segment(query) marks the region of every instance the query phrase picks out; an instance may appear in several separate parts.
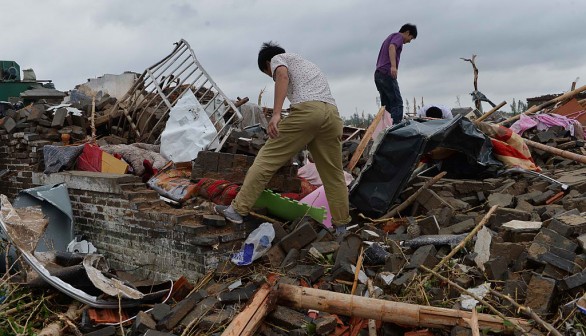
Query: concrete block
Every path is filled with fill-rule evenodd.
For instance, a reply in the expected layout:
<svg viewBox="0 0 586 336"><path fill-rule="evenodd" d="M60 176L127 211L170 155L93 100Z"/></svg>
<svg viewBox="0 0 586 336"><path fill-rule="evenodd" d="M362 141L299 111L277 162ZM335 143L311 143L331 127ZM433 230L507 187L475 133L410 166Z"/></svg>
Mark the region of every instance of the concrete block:
<svg viewBox="0 0 586 336"><path fill-rule="evenodd" d="M272 268L279 268L283 262L286 256L285 253L280 246L281 245L273 245L267 252L267 253L262 257L267 259Z"/></svg>
<svg viewBox="0 0 586 336"><path fill-rule="evenodd" d="M326 316L324 317L320 317L314 321L314 323L316 327L315 331L317 335L328 335L332 333L336 328L337 324L337 319L333 316Z"/></svg>
<svg viewBox="0 0 586 336"><path fill-rule="evenodd" d="M561 290L569 290L583 285L586 284L586 269L581 272L573 275L563 279L564 280L560 281L559 286Z"/></svg>
<svg viewBox="0 0 586 336"><path fill-rule="evenodd" d="M557 216L551 220L548 228L555 231L561 235L567 237L574 237L586 233L586 217L579 215L564 215L562 216Z"/></svg>
<svg viewBox="0 0 586 336"><path fill-rule="evenodd" d="M310 245L313 247L319 252L323 255L325 255L336 252L339 249L340 245L338 242L334 241L321 241L319 242L315 242Z"/></svg>
<svg viewBox="0 0 586 336"><path fill-rule="evenodd" d="M286 329L291 330L301 328L308 323L312 321L303 314L296 311L292 309L282 306L278 306L272 313L267 316L270 321L277 325Z"/></svg>
<svg viewBox="0 0 586 336"><path fill-rule="evenodd" d="M409 269L415 269L422 265L423 265L429 268L433 268L440 261L435 256L437 252L434 245L426 245L418 248L413 254L410 259L409 264L404 268Z"/></svg>
<svg viewBox="0 0 586 336"><path fill-rule="evenodd" d="M172 308L171 313L156 325L162 326L167 330L172 330L201 300L207 296L207 292L204 290L200 290L200 291L193 293L185 299L180 302Z"/></svg>
<svg viewBox="0 0 586 336"><path fill-rule="evenodd" d="M469 219L462 222L453 225L448 227L442 228L439 230L439 234L459 234L471 231L475 226L476 225L474 220L473 219Z"/></svg>
<svg viewBox="0 0 586 336"><path fill-rule="evenodd" d="M109 326L102 328L85 334L85 336L112 336L116 334L116 328L113 326Z"/></svg>
<svg viewBox="0 0 586 336"><path fill-rule="evenodd" d="M226 221L224 217L223 216L213 215L203 215L202 222L203 225L214 227L222 227L226 226Z"/></svg>
<svg viewBox="0 0 586 336"><path fill-rule="evenodd" d="M514 196L509 194L495 193L492 194L488 196L488 206L491 207L495 205L498 205L499 207L506 208L512 207L514 203Z"/></svg>
<svg viewBox="0 0 586 336"><path fill-rule="evenodd" d="M139 335L139 334L143 334L147 331L152 329L156 329L156 323L154 319L149 314L142 311L140 311L137 315L135 319L132 327L133 333Z"/></svg>
<svg viewBox="0 0 586 336"><path fill-rule="evenodd" d="M511 231L516 233L527 232L538 232L541 228L543 224L542 222L513 220L503 224L502 223L501 230L506 230Z"/></svg>
<svg viewBox="0 0 586 336"><path fill-rule="evenodd" d="M398 274L403 267L406 263L406 261L402 254L396 253L390 255L389 256L386 260L385 265L383 269L386 271L392 272L393 273Z"/></svg>
<svg viewBox="0 0 586 336"><path fill-rule="evenodd" d="M417 224L420 226L422 235L431 235L438 234L440 230L440 228L437 220L435 216L430 216L418 221Z"/></svg>
<svg viewBox="0 0 586 336"><path fill-rule="evenodd" d="M414 280L417 275L417 270L413 269L399 276L394 278L391 287L392 292L398 293L402 290Z"/></svg>
<svg viewBox="0 0 586 336"><path fill-rule="evenodd" d="M299 250L295 249L291 249L287 254L284 259L280 266L282 268L286 269L290 269L296 266L300 255Z"/></svg>
<svg viewBox="0 0 586 336"><path fill-rule="evenodd" d="M545 252L541 257L542 261L547 263L558 268L568 272L572 272L575 266L574 261L576 255L574 253L570 253L571 257L567 259L551 252Z"/></svg>
<svg viewBox="0 0 586 336"><path fill-rule="evenodd" d="M530 259L540 262L544 262L543 255L549 252L558 251L558 252L554 254L560 255L565 251L572 253L576 250L578 245L572 241L562 236L556 232L547 228L542 228L533 241L528 250L528 255Z"/></svg>
<svg viewBox="0 0 586 336"><path fill-rule="evenodd" d="M15 128L16 127L16 123L13 118L9 117L3 117L5 118L1 119L1 126L8 132L6 133L11 133Z"/></svg>
<svg viewBox="0 0 586 336"><path fill-rule="evenodd" d="M311 283L315 283L320 278L324 275L325 271L323 266L317 265L297 265L288 271L287 275L294 277L307 279Z"/></svg>
<svg viewBox="0 0 586 336"><path fill-rule="evenodd" d="M550 263L546 264L541 273L541 275L550 278L560 281L569 276L571 274L570 273L564 270L554 266Z"/></svg>
<svg viewBox="0 0 586 336"><path fill-rule="evenodd" d="M555 280L536 274L534 274L531 279L528 285L527 294L525 305L539 314L548 314L554 297L556 293L556 284Z"/></svg>
<svg viewBox="0 0 586 336"><path fill-rule="evenodd" d="M583 251L586 251L586 234L583 234L578 237L577 236L577 240L579 244Z"/></svg>
<svg viewBox="0 0 586 336"><path fill-rule="evenodd" d="M317 234L313 228L311 224L306 222L298 227L298 228L283 238L280 242L281 246L285 252L289 252L291 249L295 249L299 250L304 247L308 245L317 238Z"/></svg>
<svg viewBox="0 0 586 336"><path fill-rule="evenodd" d="M435 192L429 189L425 189L417 198L417 200L425 209L429 210L439 209L443 207L450 207L450 205Z"/></svg>
<svg viewBox="0 0 586 336"><path fill-rule="evenodd" d="M524 211L515 209L503 208L497 208L493 215L489 220L488 227L494 231L498 231L498 230L502 224L513 220L530 221L532 217L531 213Z"/></svg>
<svg viewBox="0 0 586 336"><path fill-rule="evenodd" d="M219 293L218 298L221 304L226 304L243 303L249 300L254 294L257 288L257 286L253 284L250 284L243 288L238 288L228 292Z"/></svg>
<svg viewBox="0 0 586 336"><path fill-rule="evenodd" d="M507 275L508 268L508 264L506 259L502 258L494 258L484 263L485 272L489 280L505 280Z"/></svg>
<svg viewBox="0 0 586 336"><path fill-rule="evenodd" d="M169 305L165 304L155 304L153 308L153 310L151 310L151 314L155 321L161 321L168 316L171 312L171 308Z"/></svg>
<svg viewBox="0 0 586 336"><path fill-rule="evenodd" d="M154 330L149 330L142 336L175 336L175 334Z"/></svg>
<svg viewBox="0 0 586 336"><path fill-rule="evenodd" d="M557 193L557 192L550 190L548 190L543 192L529 200L530 203L536 206L545 205L548 199L549 199Z"/></svg>
<svg viewBox="0 0 586 336"><path fill-rule="evenodd" d="M53 116L51 127L62 127L64 123L66 117L68 113L67 109L63 108L58 108L55 112Z"/></svg>
<svg viewBox="0 0 586 336"><path fill-rule="evenodd" d="M222 311L203 317L200 321L198 327L204 330L211 330L218 327L223 325L227 325L229 321L233 318L234 313L229 310L220 310Z"/></svg>
<svg viewBox="0 0 586 336"><path fill-rule="evenodd" d="M219 307L220 303L217 297L213 296L209 296L200 302L199 302L195 308L180 322L181 326L185 327L189 325L193 321L200 320L204 316L214 309Z"/></svg>

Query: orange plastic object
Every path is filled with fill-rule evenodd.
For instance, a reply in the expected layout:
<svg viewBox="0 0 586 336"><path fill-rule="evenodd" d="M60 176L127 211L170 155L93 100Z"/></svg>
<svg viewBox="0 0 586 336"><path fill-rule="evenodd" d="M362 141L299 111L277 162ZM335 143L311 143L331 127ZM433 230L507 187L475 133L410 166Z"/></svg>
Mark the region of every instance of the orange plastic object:
<svg viewBox="0 0 586 336"><path fill-rule="evenodd" d="M89 318L92 323L93 324L114 323L118 323L126 320L129 318L127 314L123 309L121 312L121 314L119 314L118 310L110 309L102 309L88 308L88 314Z"/></svg>

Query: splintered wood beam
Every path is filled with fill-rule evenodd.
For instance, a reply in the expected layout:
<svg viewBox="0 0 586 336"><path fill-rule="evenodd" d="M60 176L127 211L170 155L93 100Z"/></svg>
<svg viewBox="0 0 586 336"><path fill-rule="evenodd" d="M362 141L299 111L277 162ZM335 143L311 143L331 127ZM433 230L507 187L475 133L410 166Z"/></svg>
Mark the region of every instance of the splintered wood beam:
<svg viewBox="0 0 586 336"><path fill-rule="evenodd" d="M254 295L246 307L235 317L222 334L222 336L249 336L254 335L255 331L259 328L263 321L265 316L272 310L275 301L273 297L275 295L274 286L268 283L264 283L258 291Z"/></svg>
<svg viewBox="0 0 586 336"><path fill-rule="evenodd" d="M351 172L355 167L363 153L374 131L381 120L385 112L385 108L383 105L380 109L373 121L366 131L361 141L355 151L347 167L348 171Z"/></svg>
<svg viewBox="0 0 586 336"><path fill-rule="evenodd" d="M464 319L472 319L472 314L466 311L444 308L369 298L292 285L280 284L277 289L279 304L296 309L314 309L320 311L347 316L351 316L413 326L436 328L451 326L470 327ZM494 332L513 332L513 327L504 322L502 318L488 314L478 314L478 324L481 329L487 329ZM520 326L525 330L531 330L532 326L527 320L506 317L512 324Z"/></svg>

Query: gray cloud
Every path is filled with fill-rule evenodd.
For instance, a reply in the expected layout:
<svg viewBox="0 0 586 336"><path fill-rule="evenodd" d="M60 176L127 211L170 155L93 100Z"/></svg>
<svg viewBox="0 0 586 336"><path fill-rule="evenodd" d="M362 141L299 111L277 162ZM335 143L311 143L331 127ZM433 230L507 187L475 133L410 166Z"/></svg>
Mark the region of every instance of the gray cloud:
<svg viewBox="0 0 586 336"><path fill-rule="evenodd" d="M319 65L328 77L341 112L346 115L359 111L375 114L377 93L373 81L374 65L382 40L407 21L418 25L419 37L404 48L399 71L399 80L404 98L421 100L455 106L457 96L463 106L471 106L472 72L471 65L458 58L478 54L479 89L496 102L565 91L576 77L586 78L586 40L582 38L582 19L586 4L578 1L554 1L538 0L527 3L500 0L485 2L464 0L442 1L329 0L317 1L283 1L141 0L123 1L105 0L94 2L64 0L46 1L22 0L11 4L11 12L23 15L4 15L0 40L2 44L2 59L15 60L24 68L33 67L39 78L53 79L58 89L67 90L91 77L130 70L141 72L171 51L173 42L183 38L190 43L201 63L230 97L247 96L255 102L260 90L267 87L262 104L272 105L272 80L257 70L256 57L262 41L276 40L289 51L298 53Z"/></svg>

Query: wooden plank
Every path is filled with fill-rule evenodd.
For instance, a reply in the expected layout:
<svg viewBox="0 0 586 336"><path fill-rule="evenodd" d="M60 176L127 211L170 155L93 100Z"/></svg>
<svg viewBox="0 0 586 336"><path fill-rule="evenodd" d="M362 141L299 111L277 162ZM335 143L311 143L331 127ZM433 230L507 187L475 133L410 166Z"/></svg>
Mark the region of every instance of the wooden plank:
<svg viewBox="0 0 586 336"><path fill-rule="evenodd" d="M360 143L356 149L347 167L348 171L352 172L359 160L363 153L377 126L381 120L385 112L385 108L386 107L382 106L379 111L365 133Z"/></svg>
<svg viewBox="0 0 586 336"><path fill-rule="evenodd" d="M261 287L255 294L249 303L232 321L222 334L222 336L234 336L253 335L256 330L261 324L264 318L270 310L270 300L269 295L271 292L273 287L268 283L264 283Z"/></svg>

